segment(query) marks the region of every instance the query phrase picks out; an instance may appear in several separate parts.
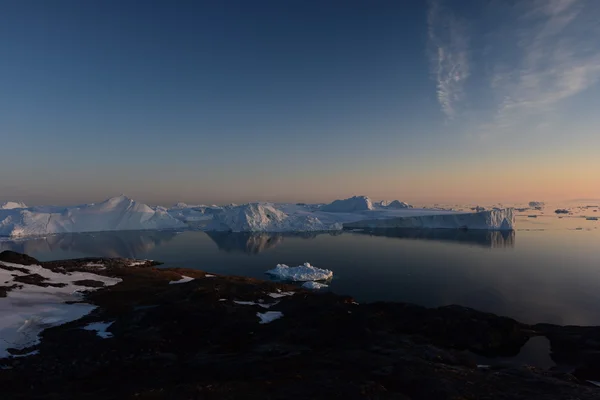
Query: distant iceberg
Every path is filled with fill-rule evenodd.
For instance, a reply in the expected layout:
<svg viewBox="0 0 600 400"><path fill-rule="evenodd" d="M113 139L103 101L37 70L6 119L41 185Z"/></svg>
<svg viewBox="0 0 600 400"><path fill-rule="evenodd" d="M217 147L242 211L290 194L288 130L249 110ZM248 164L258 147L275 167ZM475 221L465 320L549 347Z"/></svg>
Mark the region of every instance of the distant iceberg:
<svg viewBox="0 0 600 400"><path fill-rule="evenodd" d="M336 200L329 204L321 207L319 210L325 212L331 212L348 213L360 211L365 211L373 209L373 205L369 197L365 196L355 196L350 198L341 200Z"/></svg>
<svg viewBox="0 0 600 400"><path fill-rule="evenodd" d="M342 225L338 223L328 224L325 223L315 216L303 214L295 214L289 215L270 203L251 203L245 205L237 206L225 209L220 213L213 215L213 221L205 228L208 230L243 232L249 231L254 232L280 232L303 231L315 231L338 230L342 229Z"/></svg>
<svg viewBox="0 0 600 400"><path fill-rule="evenodd" d="M24 203L20 202L16 202L8 201L7 202L1 203L0 206L0 210L7 210L23 208L27 208L27 207Z"/></svg>
<svg viewBox="0 0 600 400"><path fill-rule="evenodd" d="M413 208L413 206L405 202L402 202L398 200L393 200L385 205L384 207L390 209L406 209ZM382 206L383 204L385 202L382 202Z"/></svg>
<svg viewBox="0 0 600 400"><path fill-rule="evenodd" d="M295 267L290 267L284 264L279 264L273 269L266 271L265 273L285 281L321 281L331 279L333 275L333 272L327 269L322 269L314 267L309 263L304 263L303 265Z"/></svg>
<svg viewBox="0 0 600 400"><path fill-rule="evenodd" d="M0 236L20 237L62 233L112 231L137 230L148 230L182 228L186 226L184 223L174 218L166 212L160 209L152 209L148 205L137 202L124 196L111 198L101 203L55 209L39 207L0 210Z"/></svg>
<svg viewBox="0 0 600 400"><path fill-rule="evenodd" d="M345 229L368 228L416 228L439 229L470 229L493 230L513 230L515 225L515 217L513 209L492 210L472 213L464 213L448 212L432 215L420 215L381 219L371 219L343 224Z"/></svg>
<svg viewBox="0 0 600 400"><path fill-rule="evenodd" d="M530 202L529 203L529 207L534 208L542 208L546 205L545 204L544 202L536 201L532 201Z"/></svg>

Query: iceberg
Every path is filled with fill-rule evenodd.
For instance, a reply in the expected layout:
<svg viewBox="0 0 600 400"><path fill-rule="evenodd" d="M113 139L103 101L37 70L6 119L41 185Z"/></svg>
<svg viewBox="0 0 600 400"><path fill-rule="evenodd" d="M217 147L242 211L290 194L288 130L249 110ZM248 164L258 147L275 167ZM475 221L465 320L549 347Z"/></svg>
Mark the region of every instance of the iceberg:
<svg viewBox="0 0 600 400"><path fill-rule="evenodd" d="M321 207L319 211L328 212L350 213L353 212L362 211L373 210L373 205L369 197L365 196L355 196L350 198L341 200L336 200L329 204Z"/></svg>
<svg viewBox="0 0 600 400"><path fill-rule="evenodd" d="M7 202L1 203L0 206L0 210L7 210L23 208L27 208L27 207L24 203L20 202L16 202L8 201Z"/></svg>
<svg viewBox="0 0 600 400"><path fill-rule="evenodd" d="M439 214L429 215L420 215L381 219L370 219L343 224L345 229L369 229L410 228L445 229L465 229L498 230L505 231L514 230L515 222L515 216L512 208L507 209L493 210L470 213L463 213L447 212Z"/></svg>
<svg viewBox="0 0 600 400"><path fill-rule="evenodd" d="M50 207L36 207L21 209L0 210L0 236L20 237L29 236L35 236L58 233L140 230L152 230L181 228L187 225L160 209L152 209L148 205L137 202L125 196L118 196L97 204L90 204L59 209Z"/></svg>
<svg viewBox="0 0 600 400"><path fill-rule="evenodd" d="M328 287L328 285L317 282L311 281L306 281L301 287L306 289L317 290L319 289Z"/></svg>
<svg viewBox="0 0 600 400"><path fill-rule="evenodd" d="M276 207L271 203L251 203L243 205L227 208L213 216L213 221L207 226L207 230L223 231L244 232L248 231L255 232L279 232L302 231L316 231L339 230L343 227L338 223L327 224L323 222L315 216L308 214L288 214Z"/></svg>
<svg viewBox="0 0 600 400"><path fill-rule="evenodd" d="M300 266L294 267L290 267L284 264L279 264L273 269L266 271L265 273L273 276L281 280L288 281L321 281L331 279L333 275L333 271L326 269L322 269L314 267L308 262Z"/></svg>
<svg viewBox="0 0 600 400"><path fill-rule="evenodd" d="M394 200L390 202L385 202L386 204L384 206L384 202L380 203L386 208L391 209L404 209L413 208L413 206L405 202L402 202L398 200Z"/></svg>

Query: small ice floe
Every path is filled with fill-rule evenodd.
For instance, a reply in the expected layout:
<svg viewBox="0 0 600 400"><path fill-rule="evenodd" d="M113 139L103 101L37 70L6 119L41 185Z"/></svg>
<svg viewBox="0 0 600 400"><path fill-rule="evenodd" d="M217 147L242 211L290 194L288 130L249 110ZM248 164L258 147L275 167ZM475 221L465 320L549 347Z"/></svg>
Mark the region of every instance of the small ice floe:
<svg viewBox="0 0 600 400"><path fill-rule="evenodd" d="M328 287L328 285L312 281L307 281L309 282L305 282L301 287L303 288L315 290L321 289L327 287Z"/></svg>
<svg viewBox="0 0 600 400"><path fill-rule="evenodd" d="M261 324L266 324L271 322L282 317L283 317L283 313L278 311L269 311L262 313L258 312L256 313L257 317L259 317L260 321L258 322Z"/></svg>
<svg viewBox="0 0 600 400"><path fill-rule="evenodd" d="M181 276L182 279L174 281L170 281L169 284L177 284L186 283L196 279L188 276L182 275Z"/></svg>
<svg viewBox="0 0 600 400"><path fill-rule="evenodd" d="M227 299L223 298L222 298L218 300L220 302L227 301Z"/></svg>
<svg viewBox="0 0 600 400"><path fill-rule="evenodd" d="M217 276L210 274L205 274L205 278L212 278Z"/></svg>
<svg viewBox="0 0 600 400"><path fill-rule="evenodd" d="M294 267L290 267L284 264L279 264L273 269L266 271L265 273L273 276L281 280L290 281L319 281L331 279L333 275L332 271L326 269L322 269L314 267L308 262L300 266Z"/></svg>
<svg viewBox="0 0 600 400"><path fill-rule="evenodd" d="M597 221L600 219L597 217L587 217L586 220L593 221Z"/></svg>
<svg viewBox="0 0 600 400"><path fill-rule="evenodd" d="M265 308L267 309L279 303L280 302L270 303L272 304L264 303L260 303L249 301L235 301L234 299L234 303L236 304L243 305L257 305L263 308Z"/></svg>
<svg viewBox="0 0 600 400"><path fill-rule="evenodd" d="M82 329L90 331L95 331L97 335L98 336L104 339L113 337L112 333L105 331L114 323L112 322L94 322L96 323L91 323L87 325Z"/></svg>
<svg viewBox="0 0 600 400"><path fill-rule="evenodd" d="M479 365L478 363L477 368L482 369L490 369L491 367L490 365L480 364Z"/></svg>

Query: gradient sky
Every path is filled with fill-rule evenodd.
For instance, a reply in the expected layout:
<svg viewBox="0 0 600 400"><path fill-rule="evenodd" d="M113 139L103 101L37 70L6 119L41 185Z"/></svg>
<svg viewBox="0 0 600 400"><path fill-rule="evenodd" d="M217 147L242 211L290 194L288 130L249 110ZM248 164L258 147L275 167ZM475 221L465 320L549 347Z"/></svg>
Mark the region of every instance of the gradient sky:
<svg viewBox="0 0 600 400"><path fill-rule="evenodd" d="M0 0L0 200L19 200L34 204L72 204L96 201L122 193L148 203L214 203L258 201L327 201L356 194L415 202L500 202L600 197L600 0L482 1L327 1L289 0L257 1Z"/></svg>

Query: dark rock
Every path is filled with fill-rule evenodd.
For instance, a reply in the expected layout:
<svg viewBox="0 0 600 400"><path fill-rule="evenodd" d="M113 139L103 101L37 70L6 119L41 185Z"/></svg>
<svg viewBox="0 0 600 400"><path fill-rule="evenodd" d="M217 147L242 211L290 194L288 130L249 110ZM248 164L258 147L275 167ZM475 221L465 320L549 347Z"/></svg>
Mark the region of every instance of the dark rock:
<svg viewBox="0 0 600 400"><path fill-rule="evenodd" d="M429 309L413 305L392 303L356 304L351 298L328 293L312 293L284 284L247 278L219 276L207 279L203 270L129 268L130 260L106 260L105 268L94 273L122 278L124 282L87 294L85 300L99 307L83 319L45 330L35 356L2 360L8 369L0 369L1 398L55 399L72 398L103 399L140 398L177 399L181 398L314 399L480 399L547 400L569 399L590 400L598 398L598 388L587 386L570 374L524 368L478 369L466 350L490 356L515 354L532 335L545 334L556 346L557 354L567 354L571 348L582 354L597 346L595 334L549 325L527 326L511 319L456 306ZM103 339L81 328L96 321L112 321L110 339ZM44 268L88 271L85 259L41 264ZM295 291L295 295L278 298L279 303L266 309L257 305L238 305L232 300L275 303L269 293ZM280 311L283 317L267 324L259 324L257 312ZM198 278L185 284L169 285L182 275Z"/></svg>
<svg viewBox="0 0 600 400"><path fill-rule="evenodd" d="M63 287L68 286L64 283L55 283L47 282L49 279L42 276L34 273L35 274L16 276L12 279L17 282L44 287Z"/></svg>
<svg viewBox="0 0 600 400"><path fill-rule="evenodd" d="M24 254L19 253L12 251L7 250L0 253L0 261L23 265L37 265L41 263L34 258Z"/></svg>
<svg viewBox="0 0 600 400"><path fill-rule="evenodd" d="M74 286L75 285L89 287L97 288L98 287L103 287L105 286L104 282L95 280L87 279L83 280L73 281Z"/></svg>

